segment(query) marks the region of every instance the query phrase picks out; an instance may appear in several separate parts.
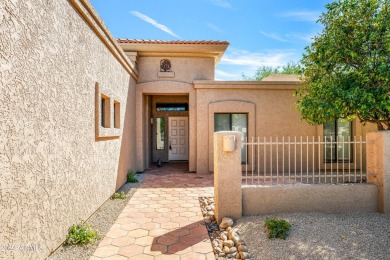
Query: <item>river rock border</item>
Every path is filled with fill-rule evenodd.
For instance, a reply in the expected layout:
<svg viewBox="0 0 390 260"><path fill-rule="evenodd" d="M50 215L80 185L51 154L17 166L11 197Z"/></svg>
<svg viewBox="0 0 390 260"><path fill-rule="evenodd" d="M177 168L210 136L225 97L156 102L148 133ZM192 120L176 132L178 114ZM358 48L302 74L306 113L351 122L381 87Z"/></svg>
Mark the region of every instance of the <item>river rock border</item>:
<svg viewBox="0 0 390 260"><path fill-rule="evenodd" d="M244 241L240 240L239 232L237 229L232 227L234 223L233 219L228 217L224 217L219 225L217 224L214 213L215 206L213 197L200 197L199 199L202 213L204 218L205 223L212 245L215 256L215 258L219 260L228 259L251 259L248 249Z"/></svg>

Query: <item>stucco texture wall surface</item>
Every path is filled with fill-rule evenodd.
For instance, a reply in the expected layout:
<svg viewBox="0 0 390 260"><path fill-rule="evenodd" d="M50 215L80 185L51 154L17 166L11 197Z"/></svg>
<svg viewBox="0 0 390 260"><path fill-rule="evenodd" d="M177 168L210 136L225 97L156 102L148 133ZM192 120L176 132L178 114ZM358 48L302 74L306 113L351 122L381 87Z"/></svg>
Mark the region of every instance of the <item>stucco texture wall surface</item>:
<svg viewBox="0 0 390 260"><path fill-rule="evenodd" d="M378 199L377 198L378 190L376 185L368 184L340 184L338 185L304 185L248 186L242 188L243 204L243 216L263 215L291 212L317 212L332 213L355 212L377 212Z"/></svg>
<svg viewBox="0 0 390 260"><path fill-rule="evenodd" d="M160 57L139 57L137 61L140 73L138 79L138 83L153 81L175 81L192 83L195 80L214 80L214 58L176 57L162 56ZM171 70L174 74L174 78L167 78L159 77L158 73L160 70L160 61L163 59L169 59L171 63ZM173 92L175 90L170 90Z"/></svg>
<svg viewBox="0 0 390 260"><path fill-rule="evenodd" d="M300 116L298 111L293 109L294 99L293 95L294 90L290 85L289 89L272 90L272 86L258 86L258 88L239 89L240 84L230 86L226 84L226 89L197 89L197 138L198 142L197 151L197 173L205 173L212 171L214 162L212 153L213 145L212 134L214 130L214 113L249 113L248 124L248 135L249 141L253 137L316 135L316 128L304 122L300 121ZM229 102L235 102L242 105L231 106ZM218 108L212 105L218 102Z"/></svg>
<svg viewBox="0 0 390 260"><path fill-rule="evenodd" d="M214 162L213 155L213 145L214 117L215 113L248 113L248 140L251 141L253 137L261 140L278 137L281 141L283 136L288 140L288 137L299 140L301 136L305 139L308 135L311 141L313 137L323 136L323 125L312 126L302 120L298 110L294 108L294 103L296 99L294 96L295 88L300 84L296 82L240 82L196 81L194 84L196 90L197 156L197 173L207 173L212 171ZM363 125L354 121L352 127L353 134L364 139L366 134L374 128L372 124ZM249 150L248 157L250 162L251 154ZM360 158L360 151L357 151L357 157ZM365 158L365 149L361 157ZM310 153L309 162L312 159ZM365 162L363 162L363 168L365 168Z"/></svg>
<svg viewBox="0 0 390 260"><path fill-rule="evenodd" d="M124 173L133 164L135 142L130 132L135 132L135 126L131 121L135 115L130 115L135 107L135 101L127 103L128 96L134 99L135 81L85 22L69 1L63 0L54 1L32 0L2 0L0 4L0 171L0 246L15 246L14 250L0 250L0 258L11 259L43 259L63 241L70 225L88 217L105 201L124 180ZM121 104L121 129L119 137L109 140L100 141L95 140L95 86L97 82L103 87L109 88ZM16 246L36 245L37 250L23 251ZM125 121L125 116L130 114L129 118Z"/></svg>

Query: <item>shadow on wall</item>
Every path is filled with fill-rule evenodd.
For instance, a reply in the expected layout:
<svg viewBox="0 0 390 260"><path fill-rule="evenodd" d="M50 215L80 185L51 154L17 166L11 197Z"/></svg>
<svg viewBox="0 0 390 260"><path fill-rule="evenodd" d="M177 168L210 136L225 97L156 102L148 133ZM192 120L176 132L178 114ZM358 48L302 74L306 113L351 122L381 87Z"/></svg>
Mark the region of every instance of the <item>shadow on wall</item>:
<svg viewBox="0 0 390 260"><path fill-rule="evenodd" d="M118 169L116 182L116 186L115 190L118 190L122 185L126 183L126 179L127 171L135 168L135 153L136 149L135 140L135 132L136 128L135 119L136 110L135 101L135 80L132 78L130 78L127 96L127 100L126 104L124 117L123 122L123 128L122 132L120 153L118 163ZM123 111L123 107L121 110Z"/></svg>

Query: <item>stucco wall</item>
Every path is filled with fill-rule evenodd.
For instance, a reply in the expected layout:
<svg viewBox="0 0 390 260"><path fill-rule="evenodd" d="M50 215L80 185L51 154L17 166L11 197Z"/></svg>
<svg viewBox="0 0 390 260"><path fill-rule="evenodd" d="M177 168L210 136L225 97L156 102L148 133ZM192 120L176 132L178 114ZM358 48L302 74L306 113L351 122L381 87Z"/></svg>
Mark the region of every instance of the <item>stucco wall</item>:
<svg viewBox="0 0 390 260"><path fill-rule="evenodd" d="M195 80L214 80L214 58L188 57L171 57L167 56L151 57L144 57L140 56L137 61L140 74L139 73L138 83L153 81L175 81L192 83ZM160 71L160 61L163 59L169 59L171 63L171 71L174 72L174 77L170 77L166 78L157 76ZM174 88L170 91L174 92Z"/></svg>
<svg viewBox="0 0 390 260"><path fill-rule="evenodd" d="M88 217L124 182L124 174L134 163L135 129L133 112L135 108L135 80L131 78L126 62L120 59L121 53L109 48L109 38L99 38L72 5L76 3L81 11L87 7L80 1L41 1L37 0L17 1L4 0L0 2L0 85L1 89L0 102L0 170L1 174L0 189L0 246L37 245L38 251L26 251L16 250L0 251L0 258L14 259L42 259L58 246L64 239L70 225ZM105 140L95 140L95 86L97 82L103 88L109 89L121 104L121 129L118 137ZM91 18L94 24L99 21Z"/></svg>
<svg viewBox="0 0 390 260"><path fill-rule="evenodd" d="M275 142L277 136L280 142L284 135L286 143L289 137L292 142L296 137L298 142L301 136L305 139L308 135L311 142L313 135L318 142L318 136L323 136L323 126L312 126L302 120L299 111L293 107L296 99L294 95L296 87L299 86L299 82L279 82L275 81L267 82L234 82L212 81L194 81L194 87L196 89L197 129L197 173L206 173L213 170L213 152L214 113L248 113L248 138L250 142L253 137L259 137L262 142L266 136L268 142L271 136ZM355 121L352 125L353 136L362 136L364 141L366 133L372 130L374 126L370 123L365 126ZM360 146L356 146L356 153L357 160L356 167L360 169ZM311 149L309 155L309 172L312 168L312 160L313 154ZM365 169L365 147L363 146L362 152L363 164L363 169ZM314 158L318 158L317 148L314 152ZM315 160L314 168L318 168L318 160ZM250 149L248 152L248 160L251 160ZM276 170L276 159L272 162ZM297 157L300 158L300 151L298 148ZM306 157L306 150L303 149L303 156ZM302 171L307 171L305 163ZM294 146L290 149L294 152ZM277 153L275 148L273 154ZM287 155L287 145L285 149ZM322 163L321 168L325 168ZM350 167L354 168L355 164Z"/></svg>
<svg viewBox="0 0 390 260"><path fill-rule="evenodd" d="M213 134L215 141L214 152L215 156L214 173L214 188L215 210L215 217L217 222L220 223L223 217L230 217L236 219L240 218L242 215L242 203L241 174L241 133L232 131L221 131ZM228 141L224 141L226 137Z"/></svg>
<svg viewBox="0 0 390 260"><path fill-rule="evenodd" d="M368 183L372 183L378 185L378 211L384 213L390 212L390 131L378 131L367 134L367 152L368 156L367 161L367 179Z"/></svg>
<svg viewBox="0 0 390 260"><path fill-rule="evenodd" d="M227 113L249 113L248 124L248 138L270 136L285 136L316 135L316 127L311 126L306 123L301 121L299 112L293 108L294 99L293 95L296 84L292 83L290 85L283 83L276 85L264 83L226 82L222 83L202 83L198 81L194 83L197 91L197 157L197 173L203 173L212 171L213 167L213 144L212 135L210 135L214 130L213 120L214 114L218 112ZM232 101L244 104L254 104L254 116L250 105L246 111L244 105L231 106L230 103ZM216 111L211 104L218 103L220 108Z"/></svg>
<svg viewBox="0 0 390 260"><path fill-rule="evenodd" d="M377 195L378 191L377 186L372 184L342 184L340 185L304 185L266 186L252 187L250 186L242 188L243 195L243 215L245 216L291 212L318 212L331 213L354 212L358 211L365 212L376 212L378 203Z"/></svg>

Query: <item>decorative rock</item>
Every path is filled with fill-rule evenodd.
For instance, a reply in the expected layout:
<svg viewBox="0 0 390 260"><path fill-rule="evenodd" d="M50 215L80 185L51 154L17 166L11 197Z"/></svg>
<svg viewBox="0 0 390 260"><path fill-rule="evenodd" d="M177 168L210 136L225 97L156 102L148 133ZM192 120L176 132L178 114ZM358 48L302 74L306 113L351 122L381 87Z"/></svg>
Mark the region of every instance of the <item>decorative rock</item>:
<svg viewBox="0 0 390 260"><path fill-rule="evenodd" d="M225 240L227 241L223 241L223 245L229 247L230 248L234 246L234 242L231 240Z"/></svg>
<svg viewBox="0 0 390 260"><path fill-rule="evenodd" d="M209 227L210 229L216 231L218 231L218 226L216 224L212 223L209 225Z"/></svg>
<svg viewBox="0 0 390 260"><path fill-rule="evenodd" d="M235 232L232 232L232 231L228 233L228 237L230 241L231 240L235 243L236 243L241 240L240 239L239 235Z"/></svg>
<svg viewBox="0 0 390 260"><path fill-rule="evenodd" d="M214 214L215 216L214 211L208 211L206 214L209 216L214 216Z"/></svg>
<svg viewBox="0 0 390 260"><path fill-rule="evenodd" d="M234 223L232 218L224 217L221 222L219 226L222 229L224 229L228 227L231 227L233 224Z"/></svg>
<svg viewBox="0 0 390 260"><path fill-rule="evenodd" d="M244 245L240 245L238 248L238 251L241 252L248 252L248 248Z"/></svg>
<svg viewBox="0 0 390 260"><path fill-rule="evenodd" d="M236 243L236 247L238 247L242 245L246 246L245 242L241 240L237 242Z"/></svg>
<svg viewBox="0 0 390 260"><path fill-rule="evenodd" d="M231 247L229 251L229 254L232 254L237 252L237 248L235 247Z"/></svg>
<svg viewBox="0 0 390 260"><path fill-rule="evenodd" d="M214 208L215 210L214 202L213 198L204 197L199 199L201 207L201 211L203 214L204 222L207 229L210 237L215 259L219 260L232 259L243 259L250 260L250 256L247 248L244 242L240 240L239 233L237 229L232 227L234 223L232 218L224 217L221 222L219 226L217 223L214 214Z"/></svg>
<svg viewBox="0 0 390 260"><path fill-rule="evenodd" d="M241 259L249 259L250 257L249 253L245 252L240 252L240 255Z"/></svg>

